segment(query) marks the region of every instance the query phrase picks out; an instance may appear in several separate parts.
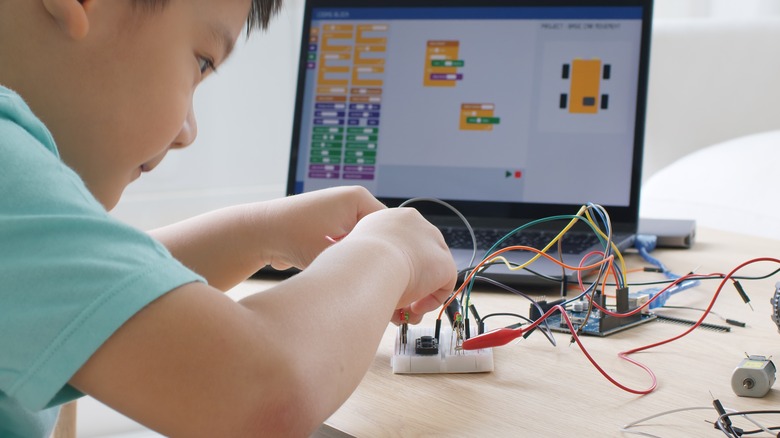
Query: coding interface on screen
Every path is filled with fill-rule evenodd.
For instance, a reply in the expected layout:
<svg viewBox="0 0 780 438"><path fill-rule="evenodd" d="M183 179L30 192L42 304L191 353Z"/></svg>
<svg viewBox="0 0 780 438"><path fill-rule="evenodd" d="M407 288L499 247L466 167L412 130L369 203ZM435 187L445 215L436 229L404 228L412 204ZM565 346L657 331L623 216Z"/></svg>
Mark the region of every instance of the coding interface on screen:
<svg viewBox="0 0 780 438"><path fill-rule="evenodd" d="M641 8L527 7L488 7L480 8L379 8L313 9L309 33L297 169L296 193L339 185L363 185L378 197L404 198L423 196L454 200L576 204L585 199L607 205L628 206L634 144L642 23Z"/></svg>

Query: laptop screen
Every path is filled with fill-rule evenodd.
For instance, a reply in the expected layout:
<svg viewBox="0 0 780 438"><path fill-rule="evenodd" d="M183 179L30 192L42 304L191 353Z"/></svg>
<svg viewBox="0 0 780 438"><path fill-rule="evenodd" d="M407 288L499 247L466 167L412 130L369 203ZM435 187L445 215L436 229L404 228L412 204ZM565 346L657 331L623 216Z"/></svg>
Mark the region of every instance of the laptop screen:
<svg viewBox="0 0 780 438"><path fill-rule="evenodd" d="M576 212L577 207L587 201L602 204L625 220L636 222L644 120L650 1L532 2L438 1L350 2L330 0L309 0L306 8L288 192L292 194L341 185L362 185L390 205L415 197L431 197L449 201L469 215L524 217Z"/></svg>

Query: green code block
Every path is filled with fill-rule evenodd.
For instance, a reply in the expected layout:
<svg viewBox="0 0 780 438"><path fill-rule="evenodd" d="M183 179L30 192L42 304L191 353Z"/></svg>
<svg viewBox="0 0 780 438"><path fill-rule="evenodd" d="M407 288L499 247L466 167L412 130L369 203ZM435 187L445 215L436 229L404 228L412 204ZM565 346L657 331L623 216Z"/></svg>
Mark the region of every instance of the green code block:
<svg viewBox="0 0 780 438"><path fill-rule="evenodd" d="M321 156L311 156L309 162L316 164L321 164L338 163L342 160L340 154L335 155Z"/></svg>
<svg viewBox="0 0 780 438"><path fill-rule="evenodd" d="M316 134L343 134L344 127L325 127L321 126L319 127L314 127L313 129L313 133Z"/></svg>
<svg viewBox="0 0 780 438"><path fill-rule="evenodd" d="M316 134L312 136L312 140L313 142L324 141L338 141L340 142L344 140L344 136L343 135L333 134Z"/></svg>
<svg viewBox="0 0 780 438"><path fill-rule="evenodd" d="M373 165L376 163L376 159L370 159L362 157L356 157L352 158L345 158L344 161L345 164L354 164Z"/></svg>
<svg viewBox="0 0 780 438"><path fill-rule="evenodd" d="M470 124L499 124L500 122L500 118L496 117L467 117L466 122Z"/></svg>
<svg viewBox="0 0 780 438"><path fill-rule="evenodd" d="M347 142L345 146L346 146L346 149L370 150L376 150L377 146L377 144L376 143L366 142Z"/></svg>
<svg viewBox="0 0 780 438"><path fill-rule="evenodd" d="M463 67L465 63L464 62L463 60L432 60L431 62L431 66L434 67Z"/></svg>
<svg viewBox="0 0 780 438"><path fill-rule="evenodd" d="M378 138L378 135L368 135L363 134L359 135L347 135L347 141L350 142L376 142Z"/></svg>
<svg viewBox="0 0 780 438"><path fill-rule="evenodd" d="M312 149L341 149L342 143L340 142L327 142L313 141L311 145Z"/></svg>
<svg viewBox="0 0 780 438"><path fill-rule="evenodd" d="M347 129L347 133L350 134L378 134L380 129L376 128L372 128L360 127L358 128L352 127Z"/></svg>
<svg viewBox="0 0 780 438"><path fill-rule="evenodd" d="M346 159L349 159L357 157L370 158L375 159L376 155L376 151L355 151L349 150L351 151L346 151L345 156Z"/></svg>

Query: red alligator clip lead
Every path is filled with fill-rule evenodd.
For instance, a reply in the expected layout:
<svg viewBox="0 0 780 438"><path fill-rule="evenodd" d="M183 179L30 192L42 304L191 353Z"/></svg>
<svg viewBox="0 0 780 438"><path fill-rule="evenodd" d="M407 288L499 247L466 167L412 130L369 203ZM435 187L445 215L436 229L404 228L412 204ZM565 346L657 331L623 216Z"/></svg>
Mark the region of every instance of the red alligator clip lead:
<svg viewBox="0 0 780 438"><path fill-rule="evenodd" d="M520 328L513 329L505 328L501 328L473 337L463 341L462 348L465 350L474 350L495 347L504 345L521 336L524 334L524 330Z"/></svg>

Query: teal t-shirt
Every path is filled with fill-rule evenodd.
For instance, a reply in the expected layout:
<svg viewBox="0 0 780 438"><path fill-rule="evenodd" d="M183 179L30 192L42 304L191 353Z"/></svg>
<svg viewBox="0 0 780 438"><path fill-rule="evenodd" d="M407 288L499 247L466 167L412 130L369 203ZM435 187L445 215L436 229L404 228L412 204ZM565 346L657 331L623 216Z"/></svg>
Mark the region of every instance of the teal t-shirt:
<svg viewBox="0 0 780 438"><path fill-rule="evenodd" d="M174 259L164 247L145 233L126 225L111 217L88 190L79 176L61 161L51 134L16 93L0 85L0 437L43 437L49 435L60 404L81 395L66 382L123 323L149 303L167 292L184 284L204 280Z"/></svg>

